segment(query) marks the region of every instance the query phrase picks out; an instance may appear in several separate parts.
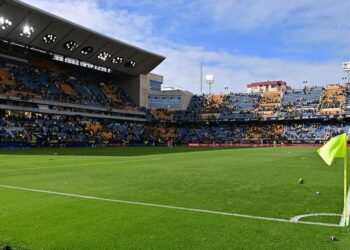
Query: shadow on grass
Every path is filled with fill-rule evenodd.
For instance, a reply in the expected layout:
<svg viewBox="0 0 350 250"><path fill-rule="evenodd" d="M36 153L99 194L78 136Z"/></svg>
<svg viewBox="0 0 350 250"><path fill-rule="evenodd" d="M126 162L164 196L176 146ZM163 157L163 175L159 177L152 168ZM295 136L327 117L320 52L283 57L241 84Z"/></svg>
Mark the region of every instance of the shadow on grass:
<svg viewBox="0 0 350 250"><path fill-rule="evenodd" d="M165 147L119 147L121 148L113 147L99 147L97 148L42 148L20 149L0 149L0 155L59 155L82 156L138 156L151 155L164 154L185 153L222 150L233 149L231 148L214 148L210 147L202 148L180 147L175 147L171 148Z"/></svg>

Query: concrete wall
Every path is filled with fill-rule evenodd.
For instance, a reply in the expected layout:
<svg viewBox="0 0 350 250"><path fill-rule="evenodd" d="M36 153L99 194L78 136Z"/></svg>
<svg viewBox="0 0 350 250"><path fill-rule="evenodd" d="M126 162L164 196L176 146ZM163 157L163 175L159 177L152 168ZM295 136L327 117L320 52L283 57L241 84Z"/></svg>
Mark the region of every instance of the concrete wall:
<svg viewBox="0 0 350 250"><path fill-rule="evenodd" d="M156 81L163 82L163 76L151 73L147 75L132 76L124 74L116 74L114 75L115 83L124 90L137 105L143 107L148 107L148 103L149 85L150 80L154 80Z"/></svg>
<svg viewBox="0 0 350 250"><path fill-rule="evenodd" d="M114 77L114 81L113 81L117 86L122 88L138 106L141 106L140 90L141 80L141 76L134 76L128 75L122 74L124 75L118 75L116 74L112 77Z"/></svg>
<svg viewBox="0 0 350 250"><path fill-rule="evenodd" d="M164 82L164 78L163 76L152 73L151 73L147 75L147 83L148 87L147 98L147 108L148 106L148 95L156 95L175 96L181 96L181 109L183 110L187 109L188 106L193 95L193 94L187 91L177 90L178 89L164 91L160 91L150 90L149 85L150 80L152 80L163 83Z"/></svg>
<svg viewBox="0 0 350 250"><path fill-rule="evenodd" d="M184 110L186 110L188 107L193 95L192 93L187 91L183 91L182 101L182 105L181 109Z"/></svg>
<svg viewBox="0 0 350 250"><path fill-rule="evenodd" d="M123 74L116 74L113 76L115 80L114 81L117 85L117 86L122 88L138 106L144 107L148 107L148 98L149 94L156 95L176 95L181 96L181 109L186 110L193 95L193 94L187 91L177 90L158 91L150 90L150 80L158 81L159 82L163 82L163 76L151 73L147 75L134 76Z"/></svg>
<svg viewBox="0 0 350 250"><path fill-rule="evenodd" d="M164 81L164 77L160 75L152 73L151 73L147 75L148 79L148 83L151 79L152 80L163 83Z"/></svg>
<svg viewBox="0 0 350 250"><path fill-rule="evenodd" d="M147 75L140 75L140 106L144 107L148 107L148 102L149 84L149 80Z"/></svg>
<svg viewBox="0 0 350 250"><path fill-rule="evenodd" d="M186 110L188 106L193 95L191 92L174 89L175 90L159 91L150 90L149 93L149 94L153 95L166 96L180 96L181 98L181 105L180 109L182 110Z"/></svg>

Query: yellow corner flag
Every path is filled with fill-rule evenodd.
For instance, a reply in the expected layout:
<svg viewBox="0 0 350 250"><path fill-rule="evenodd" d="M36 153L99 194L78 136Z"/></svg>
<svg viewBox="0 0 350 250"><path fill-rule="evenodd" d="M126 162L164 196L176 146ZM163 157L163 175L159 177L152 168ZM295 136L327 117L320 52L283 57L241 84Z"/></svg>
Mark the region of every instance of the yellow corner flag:
<svg viewBox="0 0 350 250"><path fill-rule="evenodd" d="M348 185L347 184L347 135L348 134L344 133L343 134L336 136L330 140L323 146L319 149L317 151L318 153L325 162L327 165L331 166L334 160L334 158L343 158L344 160L344 205L342 222L344 226L348 226L349 225L349 221L347 198Z"/></svg>
<svg viewBox="0 0 350 250"><path fill-rule="evenodd" d="M347 135L344 133L333 138L327 142L324 146L317 150L318 153L321 157L326 163L327 165L331 166L333 162L334 158L345 158L347 155Z"/></svg>

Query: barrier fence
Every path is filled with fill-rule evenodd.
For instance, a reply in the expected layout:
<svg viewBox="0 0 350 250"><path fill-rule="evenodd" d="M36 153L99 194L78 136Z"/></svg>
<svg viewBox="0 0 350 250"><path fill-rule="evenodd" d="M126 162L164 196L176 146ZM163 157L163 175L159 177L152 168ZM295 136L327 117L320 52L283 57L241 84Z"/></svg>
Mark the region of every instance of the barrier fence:
<svg viewBox="0 0 350 250"><path fill-rule="evenodd" d="M303 147L318 147L324 144L316 143L305 144L293 143L275 143L277 144L271 143L263 143L265 144L257 143L190 143L189 142L188 147L296 147L294 146Z"/></svg>

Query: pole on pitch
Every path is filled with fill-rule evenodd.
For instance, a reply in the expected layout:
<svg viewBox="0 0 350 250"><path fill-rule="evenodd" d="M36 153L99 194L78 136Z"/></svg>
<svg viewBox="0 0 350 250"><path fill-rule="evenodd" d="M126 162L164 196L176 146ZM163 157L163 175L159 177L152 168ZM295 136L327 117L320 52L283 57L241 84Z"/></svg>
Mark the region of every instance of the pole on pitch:
<svg viewBox="0 0 350 250"><path fill-rule="evenodd" d="M347 205L347 197L348 187L347 167L348 169L347 165L348 157L347 140L346 141L346 154L344 158L344 216L344 226L348 226L349 224L348 212Z"/></svg>

